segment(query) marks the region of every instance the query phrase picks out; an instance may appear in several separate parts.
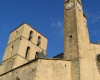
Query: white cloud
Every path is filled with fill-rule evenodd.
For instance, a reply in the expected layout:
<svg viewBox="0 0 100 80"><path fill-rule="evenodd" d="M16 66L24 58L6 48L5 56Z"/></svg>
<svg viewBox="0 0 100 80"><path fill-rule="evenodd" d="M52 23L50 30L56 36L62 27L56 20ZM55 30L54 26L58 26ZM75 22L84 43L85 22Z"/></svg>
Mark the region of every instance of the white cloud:
<svg viewBox="0 0 100 80"><path fill-rule="evenodd" d="M56 31L57 35L62 35L60 36L64 35L64 21L59 19L51 23L51 26L54 28L56 28Z"/></svg>
<svg viewBox="0 0 100 80"><path fill-rule="evenodd" d="M51 25L54 26L56 25L55 22L52 22Z"/></svg>
<svg viewBox="0 0 100 80"><path fill-rule="evenodd" d="M92 10L92 9L89 11L85 13L87 13L87 17L90 19L92 24L94 24L94 23L99 21L100 19L100 11L97 9Z"/></svg>
<svg viewBox="0 0 100 80"><path fill-rule="evenodd" d="M61 21L59 18L58 20L51 23L51 27L52 26L56 28L62 28L64 24L64 21Z"/></svg>
<svg viewBox="0 0 100 80"><path fill-rule="evenodd" d="M91 21L93 23L94 23L100 20L100 15L98 15L95 17L96 18Z"/></svg>
<svg viewBox="0 0 100 80"><path fill-rule="evenodd" d="M57 25L56 23L57 27L62 27L63 23L62 21L58 20Z"/></svg>
<svg viewBox="0 0 100 80"><path fill-rule="evenodd" d="M92 35L96 35L95 36L99 34L100 30L93 30L92 33Z"/></svg>

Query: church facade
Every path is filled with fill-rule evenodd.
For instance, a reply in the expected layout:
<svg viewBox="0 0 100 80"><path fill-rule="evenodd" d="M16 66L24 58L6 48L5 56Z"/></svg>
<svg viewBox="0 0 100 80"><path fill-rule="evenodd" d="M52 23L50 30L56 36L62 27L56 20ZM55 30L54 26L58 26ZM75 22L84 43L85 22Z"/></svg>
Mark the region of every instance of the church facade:
<svg viewBox="0 0 100 80"><path fill-rule="evenodd" d="M48 39L44 36L29 25L26 23L24 23L17 28L13 31L11 33L8 42L7 47L6 45L4 56L2 62L0 66L0 80L100 80L100 45L99 43L95 44L90 42L89 37L88 29L87 25L87 21L85 13L83 12L81 0L65 0L64 7L64 53L63 53L52 58L46 58L47 46Z"/></svg>

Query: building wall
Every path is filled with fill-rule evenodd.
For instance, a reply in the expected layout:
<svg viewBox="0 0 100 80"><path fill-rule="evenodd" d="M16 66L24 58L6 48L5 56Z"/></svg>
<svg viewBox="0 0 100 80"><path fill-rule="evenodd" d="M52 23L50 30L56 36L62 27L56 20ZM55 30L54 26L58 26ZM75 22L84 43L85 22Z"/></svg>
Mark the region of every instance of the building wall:
<svg viewBox="0 0 100 80"><path fill-rule="evenodd" d="M90 48L91 50L90 45L90 43L88 31L86 17L82 14L84 14L83 10L81 10L79 9L83 7L82 6L77 0L75 1L76 9L75 7L76 11L76 15L77 29L78 44L78 51L79 55L78 53L79 57L79 64L78 62L79 66L79 80L94 80L93 68L93 64L91 54ZM73 80L77 80L77 76L76 78L75 76ZM77 72L77 68L75 72L76 74Z"/></svg>
<svg viewBox="0 0 100 80"><path fill-rule="evenodd" d="M39 52L40 54L43 53L46 55L46 51L40 47L36 47L38 46L33 43L22 37L22 41L21 39L18 52L18 54L24 57L25 58L27 46L28 47L29 45L30 49L29 60L35 59L36 52Z"/></svg>
<svg viewBox="0 0 100 80"><path fill-rule="evenodd" d="M91 44L89 38L88 30L87 26L87 22L86 17L82 9L82 4L78 1L80 0L65 0L65 9L63 10L65 10L64 14L65 12L64 19L65 19L64 22L64 28L65 26L64 30L65 30L64 36L65 34L64 39L64 59L68 60L69 58L71 61L71 77L72 79L70 80L96 80L100 79L100 72L98 71L98 67L96 59L96 56L99 52L100 54L100 46ZM92 47L95 46L95 49ZM96 50L96 54L95 52Z"/></svg>
<svg viewBox="0 0 100 80"><path fill-rule="evenodd" d="M37 60L36 62L34 62L30 64L23 66L19 67L18 69L12 70L12 71L5 74L1 76L0 75L0 79L5 80L18 80L16 79L17 77L21 80L35 80L36 76Z"/></svg>
<svg viewBox="0 0 100 80"><path fill-rule="evenodd" d="M17 54L13 56L2 62L0 66L0 73L2 74L7 72L19 66L28 62L30 60L27 60L21 56Z"/></svg>
<svg viewBox="0 0 100 80"><path fill-rule="evenodd" d="M3 60L1 61L3 61L11 57L11 56L15 56L13 55L18 54L20 42L20 38L17 39L13 42L7 45L6 49L5 47L5 52L3 58ZM12 54L10 51L12 46L14 46L12 52Z"/></svg>
<svg viewBox="0 0 100 80"><path fill-rule="evenodd" d="M93 70L93 79L95 80L99 80L100 78L100 66L98 66L100 63L100 61L98 64L97 60L97 56L100 55L100 44L92 44L91 42L91 53L92 63L91 67L93 67L92 72Z"/></svg>
<svg viewBox="0 0 100 80"><path fill-rule="evenodd" d="M97 69L97 65L95 65L96 61L95 57L97 56L93 54L95 54L93 50L94 50L96 49L92 49L91 46L89 38L88 30L87 25L87 21L85 15L84 17L84 13L81 9L80 11L80 8L81 7L83 6L76 0L76 13L77 21L76 19L77 23L77 27L78 41L78 46L79 58L79 62L80 76L79 74L80 80L96 80L100 79L100 74L96 74L97 73L98 71L96 71L97 72L95 73L95 69L96 70L97 70ZM77 5L80 5L80 7L79 6ZM78 79L73 79L76 80Z"/></svg>
<svg viewBox="0 0 100 80"><path fill-rule="evenodd" d="M80 16L82 12L82 10L80 11L76 4L79 3L79 0L65 0L64 11L64 59L67 60L71 60L71 74L70 74L72 79L70 80L81 80L80 77L80 56L79 58L80 53L79 49L81 44L82 43L80 42L85 43L85 41L81 41L81 38L80 37L84 35L83 31L86 32L84 31L85 29L86 31L86 27L84 28L84 24L82 24L83 16ZM88 38L86 36L88 35L85 35L85 37L86 41ZM84 29L84 30L83 29L82 31L82 27ZM78 19L79 17L79 21Z"/></svg>
<svg viewBox="0 0 100 80"><path fill-rule="evenodd" d="M47 59L39 59L36 61L30 62L30 63L20 67L14 70L12 70L12 71L5 74L1 76L0 75L0 79L5 80L16 80L16 76L17 77L21 80L46 80L44 79L49 80L71 80L71 74L70 76L71 72L71 68L70 70L71 66L70 61L57 60Z"/></svg>
<svg viewBox="0 0 100 80"><path fill-rule="evenodd" d="M23 30L24 30L24 25L22 25L10 33L10 37L9 37L8 44L9 44L14 41L14 40L22 36L23 33ZM18 32L17 31L18 31ZM16 33L17 32L17 33ZM16 37L15 37L16 36Z"/></svg>
<svg viewBox="0 0 100 80"><path fill-rule="evenodd" d="M31 31L33 31L33 37L31 41L33 43L36 45L37 45L38 37L39 36L41 36L41 45L39 47L46 51L47 49L47 43L48 41L46 37L45 37L34 29L28 25L26 24L24 24L24 28L22 36L26 38L27 40L29 37L30 30Z"/></svg>
<svg viewBox="0 0 100 80"><path fill-rule="evenodd" d="M37 66L36 79L37 80L46 80L44 79L49 80L71 80L71 65L70 61L56 60L57 59L53 60L44 60L40 59L38 62Z"/></svg>

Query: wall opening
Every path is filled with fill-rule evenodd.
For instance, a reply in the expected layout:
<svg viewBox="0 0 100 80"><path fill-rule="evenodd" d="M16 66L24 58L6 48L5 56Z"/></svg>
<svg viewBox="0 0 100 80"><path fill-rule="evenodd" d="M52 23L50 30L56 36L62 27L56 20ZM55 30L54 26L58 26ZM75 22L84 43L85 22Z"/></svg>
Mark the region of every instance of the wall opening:
<svg viewBox="0 0 100 80"><path fill-rule="evenodd" d="M25 60L26 59L30 60L29 59L30 51L30 47L28 46L26 50Z"/></svg>
<svg viewBox="0 0 100 80"><path fill-rule="evenodd" d="M35 57L36 60L39 56L39 52L36 52Z"/></svg>
<svg viewBox="0 0 100 80"><path fill-rule="evenodd" d="M100 62L100 55L97 56L97 61Z"/></svg>
<svg viewBox="0 0 100 80"><path fill-rule="evenodd" d="M100 55L98 55L97 58L97 67L100 74Z"/></svg>
<svg viewBox="0 0 100 80"><path fill-rule="evenodd" d="M17 76L16 79L16 80L20 80Z"/></svg>
<svg viewBox="0 0 100 80"><path fill-rule="evenodd" d="M33 36L33 31L30 31L29 38L28 40L31 41Z"/></svg>
<svg viewBox="0 0 100 80"><path fill-rule="evenodd" d="M71 38L72 38L72 35L68 36Z"/></svg>
<svg viewBox="0 0 100 80"><path fill-rule="evenodd" d="M38 37L37 46L40 46L41 42L41 37L40 36Z"/></svg>

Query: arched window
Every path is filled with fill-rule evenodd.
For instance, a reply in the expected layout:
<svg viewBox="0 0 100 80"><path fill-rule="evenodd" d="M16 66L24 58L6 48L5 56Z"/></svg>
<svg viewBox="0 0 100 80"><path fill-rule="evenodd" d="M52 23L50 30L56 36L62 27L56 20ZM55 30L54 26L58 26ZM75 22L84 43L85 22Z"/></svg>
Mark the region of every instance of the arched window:
<svg viewBox="0 0 100 80"><path fill-rule="evenodd" d="M36 60L39 56L39 52L36 52L35 57Z"/></svg>
<svg viewBox="0 0 100 80"><path fill-rule="evenodd" d="M26 52L25 59L29 59L30 51L30 47L28 46L26 50Z"/></svg>
<svg viewBox="0 0 100 80"><path fill-rule="evenodd" d="M100 55L98 55L97 58L97 67L100 74Z"/></svg>
<svg viewBox="0 0 100 80"><path fill-rule="evenodd" d="M33 31L30 31L29 40L30 42L33 36Z"/></svg>
<svg viewBox="0 0 100 80"><path fill-rule="evenodd" d="M37 46L40 46L41 42L41 37L40 36L38 37Z"/></svg>

